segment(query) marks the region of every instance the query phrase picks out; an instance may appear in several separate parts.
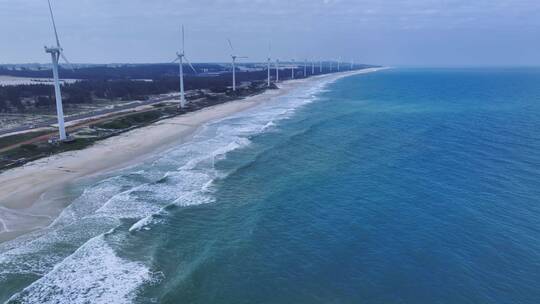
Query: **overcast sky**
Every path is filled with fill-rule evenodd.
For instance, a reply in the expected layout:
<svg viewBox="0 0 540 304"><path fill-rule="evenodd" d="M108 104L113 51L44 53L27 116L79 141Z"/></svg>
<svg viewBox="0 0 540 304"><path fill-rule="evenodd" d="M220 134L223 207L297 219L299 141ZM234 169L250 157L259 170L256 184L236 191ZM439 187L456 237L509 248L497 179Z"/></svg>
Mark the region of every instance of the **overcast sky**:
<svg viewBox="0 0 540 304"><path fill-rule="evenodd" d="M269 40L272 46L272 56L283 59L326 58L341 58L358 62L389 65L446 66L491 65L540 65L540 0L189 0L52 0L61 41L68 57L74 63L149 62L167 62L173 59L175 51L179 48L179 27L182 22L186 28L186 53L192 62L211 61L228 61L229 48L226 40L229 36L239 54L249 56L249 61L259 61L266 58ZM0 0L0 63L49 62L49 57L43 51L44 44L52 44L54 40L46 0Z"/></svg>

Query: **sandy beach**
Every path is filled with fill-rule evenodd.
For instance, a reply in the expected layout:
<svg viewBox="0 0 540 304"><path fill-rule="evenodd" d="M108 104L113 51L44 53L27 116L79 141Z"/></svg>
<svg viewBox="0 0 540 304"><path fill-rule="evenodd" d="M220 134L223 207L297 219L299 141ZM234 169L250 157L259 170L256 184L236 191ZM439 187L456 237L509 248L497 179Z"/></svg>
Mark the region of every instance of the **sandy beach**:
<svg viewBox="0 0 540 304"><path fill-rule="evenodd" d="M149 126L141 128L98 142L92 146L82 150L63 153L32 162L24 166L3 172L0 176L0 242L4 241L33 230L48 226L65 206L61 198L66 195L64 191L71 184L85 178L95 177L143 161L172 146L187 142L198 127L207 123L247 109L303 86L310 86L318 81L335 79L353 74L373 72L379 69L367 69L365 70L338 73L280 83L278 90L270 90L255 96L210 107L194 112L157 122Z"/></svg>

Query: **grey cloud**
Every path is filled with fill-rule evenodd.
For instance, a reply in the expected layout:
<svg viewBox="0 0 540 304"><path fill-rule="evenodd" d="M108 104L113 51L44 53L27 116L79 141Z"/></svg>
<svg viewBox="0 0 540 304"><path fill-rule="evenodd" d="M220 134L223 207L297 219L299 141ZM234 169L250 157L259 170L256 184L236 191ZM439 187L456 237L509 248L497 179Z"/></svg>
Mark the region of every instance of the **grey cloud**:
<svg viewBox="0 0 540 304"><path fill-rule="evenodd" d="M227 61L226 37L230 37L242 52L254 59L263 59L268 41L272 41L275 55L283 58L326 57L354 58L359 61L386 64L424 64L428 65L483 64L538 64L540 60L535 54L540 44L536 38L540 29L540 1L532 0L350 0L203 0L196 1L174 0L52 0L65 50L75 62L167 62L178 46L178 28L181 23L186 25L189 50L194 61ZM42 49L43 44L53 42L45 0L0 0L0 28L4 29L0 51L0 63L48 61Z"/></svg>

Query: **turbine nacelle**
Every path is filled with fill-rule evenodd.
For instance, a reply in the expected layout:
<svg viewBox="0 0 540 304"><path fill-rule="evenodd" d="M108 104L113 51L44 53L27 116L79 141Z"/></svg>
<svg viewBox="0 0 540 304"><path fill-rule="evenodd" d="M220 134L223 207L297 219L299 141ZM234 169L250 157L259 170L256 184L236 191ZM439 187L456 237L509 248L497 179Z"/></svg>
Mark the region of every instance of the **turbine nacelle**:
<svg viewBox="0 0 540 304"><path fill-rule="evenodd" d="M240 59L244 59L248 58L247 56L243 56L231 55L232 60Z"/></svg>
<svg viewBox="0 0 540 304"><path fill-rule="evenodd" d="M63 52L63 49L58 47L52 46L53 47L44 46L45 52L48 53L59 53Z"/></svg>

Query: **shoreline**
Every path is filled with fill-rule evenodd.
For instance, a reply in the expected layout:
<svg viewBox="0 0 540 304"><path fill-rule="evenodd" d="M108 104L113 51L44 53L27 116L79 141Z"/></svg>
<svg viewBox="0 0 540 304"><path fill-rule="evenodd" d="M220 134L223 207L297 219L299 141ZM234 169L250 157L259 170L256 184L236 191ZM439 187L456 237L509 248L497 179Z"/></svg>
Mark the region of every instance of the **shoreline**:
<svg viewBox="0 0 540 304"><path fill-rule="evenodd" d="M286 95L295 89L324 80L332 81L348 76L378 71L383 68L366 69L329 74L279 83L277 90L268 90L262 93L242 99L228 102L160 121L98 142L91 146L81 150L65 152L31 162L23 166L0 173L0 243L37 229L48 226L66 206L63 198L68 196L65 192L70 185L83 179L101 176L147 160L174 146L188 142L199 128L208 123L248 109L277 97Z"/></svg>

